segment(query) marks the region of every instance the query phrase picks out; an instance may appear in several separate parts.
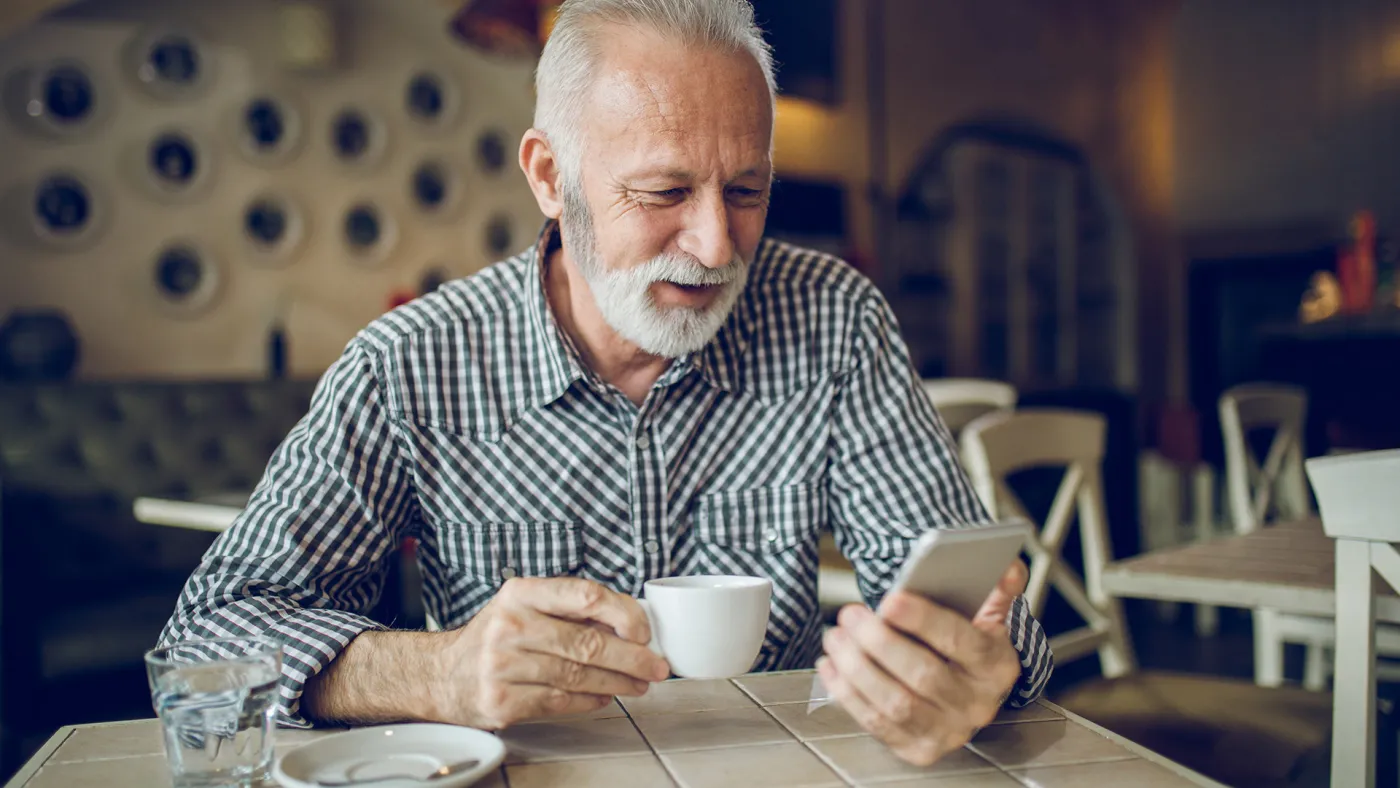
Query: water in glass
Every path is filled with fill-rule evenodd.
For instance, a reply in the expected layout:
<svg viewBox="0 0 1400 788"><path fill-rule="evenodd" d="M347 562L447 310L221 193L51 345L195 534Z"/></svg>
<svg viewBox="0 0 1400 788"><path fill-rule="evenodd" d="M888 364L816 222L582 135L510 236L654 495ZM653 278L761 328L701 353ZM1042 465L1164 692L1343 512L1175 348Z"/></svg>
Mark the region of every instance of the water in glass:
<svg viewBox="0 0 1400 788"><path fill-rule="evenodd" d="M247 786L267 778L272 755L272 723L280 667L273 659L217 660L187 664L172 664L162 671L151 670L153 706L162 723L166 749L175 788L213 788L217 786Z"/></svg>

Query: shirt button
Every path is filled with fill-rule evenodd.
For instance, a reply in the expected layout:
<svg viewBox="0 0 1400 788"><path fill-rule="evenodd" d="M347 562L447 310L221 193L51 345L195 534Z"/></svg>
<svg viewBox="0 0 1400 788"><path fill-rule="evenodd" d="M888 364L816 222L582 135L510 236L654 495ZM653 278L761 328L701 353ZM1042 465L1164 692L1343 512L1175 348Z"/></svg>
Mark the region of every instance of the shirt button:
<svg viewBox="0 0 1400 788"><path fill-rule="evenodd" d="M517 577L517 571L514 567L507 566L502 569L500 573L501 577L505 580L509 580Z"/></svg>
<svg viewBox="0 0 1400 788"><path fill-rule="evenodd" d="M644 544L644 549L649 554L656 554L660 548L658 541L654 540L647 540Z"/></svg>
<svg viewBox="0 0 1400 788"><path fill-rule="evenodd" d="M764 536L769 543L776 543L778 539L778 532L774 529L770 528L764 531Z"/></svg>
<svg viewBox="0 0 1400 788"><path fill-rule="evenodd" d="M651 444L649 436L645 434L641 434L636 438L635 445L640 450L645 450L649 448Z"/></svg>

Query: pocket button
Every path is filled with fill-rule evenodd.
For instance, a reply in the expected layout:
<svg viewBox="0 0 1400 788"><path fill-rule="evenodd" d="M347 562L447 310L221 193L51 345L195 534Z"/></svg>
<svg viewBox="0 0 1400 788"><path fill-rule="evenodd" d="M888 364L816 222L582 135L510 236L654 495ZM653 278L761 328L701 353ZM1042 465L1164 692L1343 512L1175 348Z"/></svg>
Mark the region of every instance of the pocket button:
<svg viewBox="0 0 1400 788"><path fill-rule="evenodd" d="M517 570L513 567L507 566L502 569L500 573L501 577L505 580L509 580L517 577Z"/></svg>

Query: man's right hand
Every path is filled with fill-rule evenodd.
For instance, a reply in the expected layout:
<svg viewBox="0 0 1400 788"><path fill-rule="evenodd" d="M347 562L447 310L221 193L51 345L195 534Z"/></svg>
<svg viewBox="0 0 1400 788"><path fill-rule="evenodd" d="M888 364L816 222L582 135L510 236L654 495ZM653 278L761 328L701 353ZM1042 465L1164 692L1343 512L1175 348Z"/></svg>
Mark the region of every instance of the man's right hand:
<svg viewBox="0 0 1400 788"><path fill-rule="evenodd" d="M520 578L507 581L493 599L465 627L442 634L434 696L441 701L436 716L445 721L485 729L497 729L535 718L597 710L617 696L639 696L646 692L651 682L664 680L671 674L667 662L648 648L651 635L647 617L636 600L584 579L566 578Z"/></svg>

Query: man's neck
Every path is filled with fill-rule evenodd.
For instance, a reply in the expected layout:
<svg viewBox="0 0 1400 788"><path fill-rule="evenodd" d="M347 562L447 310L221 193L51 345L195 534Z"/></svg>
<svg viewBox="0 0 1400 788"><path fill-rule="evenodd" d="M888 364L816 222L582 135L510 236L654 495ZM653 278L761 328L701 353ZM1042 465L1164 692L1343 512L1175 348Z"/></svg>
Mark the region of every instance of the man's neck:
<svg viewBox="0 0 1400 788"><path fill-rule="evenodd" d="M572 261L567 259L564 251L556 246L546 257L545 288L548 303L559 326L572 339L585 364L604 381L618 389L634 403L640 406L656 382L671 365L672 360L647 353L617 334L603 317L586 282Z"/></svg>

